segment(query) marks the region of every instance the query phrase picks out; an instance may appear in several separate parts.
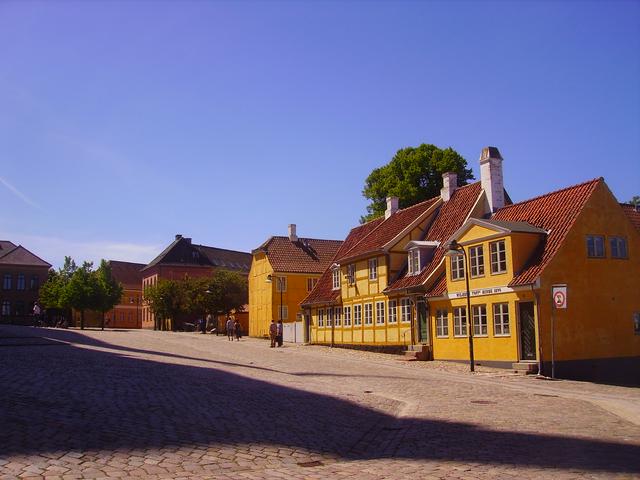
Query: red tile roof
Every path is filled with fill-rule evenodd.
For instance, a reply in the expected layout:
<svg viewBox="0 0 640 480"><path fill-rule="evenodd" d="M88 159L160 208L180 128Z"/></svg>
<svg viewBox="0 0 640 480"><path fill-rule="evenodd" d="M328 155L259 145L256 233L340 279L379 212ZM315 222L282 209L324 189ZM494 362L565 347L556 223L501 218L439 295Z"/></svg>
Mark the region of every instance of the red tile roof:
<svg viewBox="0 0 640 480"><path fill-rule="evenodd" d="M292 242L288 237L280 236L270 237L266 242L253 252L264 251L274 271L292 273L310 273L319 274L325 271L330 265L336 253L343 243L343 241L306 238Z"/></svg>
<svg viewBox="0 0 640 480"><path fill-rule="evenodd" d="M636 228L636 229L640 230L640 206L636 207L630 204L620 203L621 207L622 207L624 212Z"/></svg>
<svg viewBox="0 0 640 480"><path fill-rule="evenodd" d="M521 272L517 272L509 286L532 284L541 274L546 266L554 257L584 206L598 185L604 181L601 177L584 183L569 187L502 208L493 215L491 219L509 221L523 221L547 231L548 234L541 244L539 249L532 257Z"/></svg>
<svg viewBox="0 0 640 480"><path fill-rule="evenodd" d="M327 268L322 275L314 288L309 294L300 304L305 305L323 303L330 303L334 302L339 298L340 290L333 290L332 275L331 270ZM378 218L352 229L336 253L334 259L343 257L345 253L354 247L358 242L364 238L384 221L384 218Z"/></svg>
<svg viewBox="0 0 640 480"><path fill-rule="evenodd" d="M134 263L121 261L109 260L112 272L112 276L126 288L142 290L142 270L145 266L145 264Z"/></svg>
<svg viewBox="0 0 640 480"><path fill-rule="evenodd" d="M428 230L424 240L431 241L437 241L443 244L462 225L477 201L482 191L480 182L476 182L455 190L450 200L442 205L435 219ZM422 269L420 274L410 276L405 273L386 288L385 292L412 288L423 284L439 266L444 256L444 244L435 249L432 259Z"/></svg>
<svg viewBox="0 0 640 480"><path fill-rule="evenodd" d="M338 257L338 261L351 259L381 250L386 244L392 240L406 228L416 221L418 218L439 201L440 197L436 197L398 211L386 219L381 219L377 226L369 232L340 257Z"/></svg>

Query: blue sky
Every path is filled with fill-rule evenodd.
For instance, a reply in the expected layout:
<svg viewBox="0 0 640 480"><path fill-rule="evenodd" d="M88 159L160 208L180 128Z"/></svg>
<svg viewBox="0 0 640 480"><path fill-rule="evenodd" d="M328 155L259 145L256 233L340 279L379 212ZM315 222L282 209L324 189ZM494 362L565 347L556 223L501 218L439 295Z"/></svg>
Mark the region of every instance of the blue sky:
<svg viewBox="0 0 640 480"><path fill-rule="evenodd" d="M148 262L179 233L207 245L250 251L271 235L285 235L288 223L297 223L300 236L341 239L356 225L368 202L360 195L366 177L373 168L386 164L399 148L427 143L458 149L478 175L478 156L483 146L496 145L502 153L506 188L515 202L602 175L619 201L640 193L640 2L263 2L151 1L34 2L0 1L0 238L18 242L58 267L66 254L80 261L104 258Z"/></svg>

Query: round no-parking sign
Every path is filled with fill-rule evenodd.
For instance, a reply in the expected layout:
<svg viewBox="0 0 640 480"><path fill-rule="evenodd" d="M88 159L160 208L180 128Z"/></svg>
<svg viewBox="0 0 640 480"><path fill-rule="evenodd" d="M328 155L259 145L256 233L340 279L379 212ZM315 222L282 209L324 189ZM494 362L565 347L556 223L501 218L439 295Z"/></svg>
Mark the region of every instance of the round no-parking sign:
<svg viewBox="0 0 640 480"><path fill-rule="evenodd" d="M555 309L567 309L567 285L552 285L552 297Z"/></svg>

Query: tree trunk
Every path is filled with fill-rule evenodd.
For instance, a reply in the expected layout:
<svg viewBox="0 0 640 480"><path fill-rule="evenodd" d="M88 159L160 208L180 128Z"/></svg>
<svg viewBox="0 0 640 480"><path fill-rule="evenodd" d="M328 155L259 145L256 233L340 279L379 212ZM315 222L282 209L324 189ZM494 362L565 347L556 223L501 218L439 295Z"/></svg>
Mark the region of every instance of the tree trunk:
<svg viewBox="0 0 640 480"><path fill-rule="evenodd" d="M105 312L102 312L101 325L101 330L104 331L105 321Z"/></svg>
<svg viewBox="0 0 640 480"><path fill-rule="evenodd" d="M84 330L84 309L82 309L81 311L80 309L81 319L81 330Z"/></svg>

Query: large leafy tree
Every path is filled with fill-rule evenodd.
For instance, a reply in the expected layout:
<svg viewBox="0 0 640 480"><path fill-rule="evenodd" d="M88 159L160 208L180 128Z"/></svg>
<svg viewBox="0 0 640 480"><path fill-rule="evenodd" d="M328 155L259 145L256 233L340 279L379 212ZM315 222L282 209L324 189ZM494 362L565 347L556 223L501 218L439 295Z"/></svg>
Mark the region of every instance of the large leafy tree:
<svg viewBox="0 0 640 480"><path fill-rule="evenodd" d="M62 304L67 305L80 312L80 322L81 329L84 329L85 319L85 311L91 309L96 309L96 301L98 297L98 288L96 277L93 271L93 263L85 261L82 266L75 270L62 292Z"/></svg>
<svg viewBox="0 0 640 480"><path fill-rule="evenodd" d="M144 289L144 297L155 318L154 330L171 330L175 331L177 328L177 320L180 314L188 310L188 304L185 285L184 281L161 279L155 284Z"/></svg>
<svg viewBox="0 0 640 480"><path fill-rule="evenodd" d="M41 286L39 294L39 301L46 309L55 309L63 311L70 309L69 298L65 293L66 288L77 268L77 267L72 257L66 256L63 266L58 271L50 270L47 281Z"/></svg>
<svg viewBox="0 0 640 480"><path fill-rule="evenodd" d="M105 313L115 307L121 299L123 290L122 285L113 278L110 264L103 259L98 269L93 273L95 285L94 295L95 293L94 304L95 310L101 312L101 327L104 331Z"/></svg>
<svg viewBox="0 0 640 480"><path fill-rule="evenodd" d="M367 207L368 214L360 218L362 223L384 215L386 207L386 197L395 196L399 198L400 208L405 208L438 195L442 186L442 173L453 172L457 173L459 186L465 185L469 179L473 179L472 171L468 169L466 160L452 148L441 149L434 145L428 144L422 144L417 147L409 147L398 150L389 163L382 167L374 169L366 179L363 195L372 202Z"/></svg>

